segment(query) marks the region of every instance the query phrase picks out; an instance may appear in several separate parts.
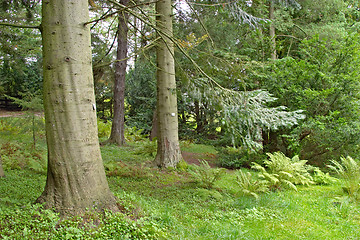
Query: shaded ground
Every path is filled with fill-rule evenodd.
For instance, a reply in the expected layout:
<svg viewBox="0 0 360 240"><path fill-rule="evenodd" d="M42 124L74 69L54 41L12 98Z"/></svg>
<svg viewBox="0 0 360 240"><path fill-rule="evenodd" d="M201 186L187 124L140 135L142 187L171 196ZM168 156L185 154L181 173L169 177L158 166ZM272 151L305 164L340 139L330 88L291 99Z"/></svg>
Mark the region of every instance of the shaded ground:
<svg viewBox="0 0 360 240"><path fill-rule="evenodd" d="M186 152L182 152L182 155L185 161L189 164L191 164L200 165L202 160L203 160L207 161L210 166L213 167L217 167L216 161L217 162L216 156L215 154L205 153L196 153Z"/></svg>
<svg viewBox="0 0 360 240"><path fill-rule="evenodd" d="M19 111L11 111L5 110L0 108L0 117L9 117L20 116L24 114L23 112Z"/></svg>

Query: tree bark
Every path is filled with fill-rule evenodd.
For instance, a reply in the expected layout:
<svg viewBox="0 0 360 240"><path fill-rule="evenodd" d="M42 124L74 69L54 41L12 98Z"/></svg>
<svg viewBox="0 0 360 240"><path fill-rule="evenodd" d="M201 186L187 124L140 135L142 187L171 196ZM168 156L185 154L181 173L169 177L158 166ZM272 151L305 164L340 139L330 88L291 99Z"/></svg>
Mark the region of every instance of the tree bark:
<svg viewBox="0 0 360 240"><path fill-rule="evenodd" d="M46 207L51 208L63 214L75 214L94 209L99 210L104 209L117 210L116 199L110 191L103 166L97 134L95 99L93 83L90 36L89 27L83 24L88 21L88 2L84 0L71 0L67 1L59 0L44 0L42 6L43 65L44 83L43 89L44 99L46 137L48 149L48 166L46 186L42 194L36 202L45 203Z"/></svg>
<svg viewBox="0 0 360 240"><path fill-rule="evenodd" d="M277 58L276 44L275 27L273 21L275 20L274 9L274 2L272 1L270 1L269 12L269 18L272 22L271 21L269 32L271 44L271 58L272 60L276 60Z"/></svg>
<svg viewBox="0 0 360 240"><path fill-rule="evenodd" d="M115 78L113 104L113 108L114 116L112 124L111 135L107 142L110 143L114 143L120 146L125 145L125 138L124 134L125 130L125 107L124 103L125 95L125 82L126 78L127 56L128 25L128 13L124 11L119 13L118 22L118 38L117 57L115 65ZM120 3L127 7L129 0L120 0Z"/></svg>
<svg viewBox="0 0 360 240"><path fill-rule="evenodd" d="M158 137L158 124L159 126L158 121L157 113L156 109L153 113L152 126L149 138L150 141L153 141L153 139Z"/></svg>
<svg viewBox="0 0 360 240"><path fill-rule="evenodd" d="M156 2L156 11L157 15L156 20L156 24L159 30L161 30L156 33L162 38L157 41L156 49L157 61L157 70L156 74L157 80L157 111L159 128L158 131L158 143L157 154L154 162L160 167L165 168L172 167L176 167L177 163L182 159L179 143L178 134L178 121L177 104L174 57L174 46L170 39L164 36L162 32L172 36L172 9L171 0L161 0Z"/></svg>

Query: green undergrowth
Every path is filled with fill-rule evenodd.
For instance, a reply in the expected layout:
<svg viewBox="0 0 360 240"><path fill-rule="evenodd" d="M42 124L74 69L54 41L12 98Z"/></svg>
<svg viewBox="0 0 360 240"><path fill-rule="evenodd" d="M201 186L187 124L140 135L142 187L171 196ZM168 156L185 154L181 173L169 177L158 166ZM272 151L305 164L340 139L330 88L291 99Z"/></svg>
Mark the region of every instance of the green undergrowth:
<svg viewBox="0 0 360 240"><path fill-rule="evenodd" d="M300 187L295 191L270 192L262 195L257 199L250 196L244 196L238 191L234 181L234 173L228 173L211 188L204 188L198 183L193 181L189 174L170 171L147 170L153 172L145 177L139 178L135 176L112 176L108 178L111 189L119 200L120 205L125 207L120 213L111 213L101 214L89 213L85 216L80 216L61 221L58 215L37 205L32 204L42 191L45 181L45 175L34 173L30 170L8 170L6 178L0 179L0 238L7 239L359 239L360 209L357 203L345 197L339 185Z"/></svg>
<svg viewBox="0 0 360 240"><path fill-rule="evenodd" d="M2 150L3 160L7 157L4 167L6 178L0 178L0 239L212 239L360 239L360 204L344 192L341 181L318 181L325 185L297 186L297 191L287 188L278 191L268 191L264 193L248 185L256 185L261 180L253 170L245 169L241 171L212 169L205 163L199 166L185 165L179 170L160 170L152 166L153 154L153 143L143 139L133 142L129 141L126 146L105 145L101 149L104 163L110 187L121 207L119 213L97 213L89 212L79 216L61 220L58 214L33 204L44 188L46 177L46 172L36 170L27 163L21 164L32 150L26 146L27 136L19 133L11 136L0 130L0 146ZM182 149L188 152L199 154L216 154L216 150L211 146L182 142ZM42 161L45 161L46 147L43 138L33 152L40 153ZM13 146L16 150L16 154L10 153ZM318 175L323 179L327 179L326 175Z"/></svg>

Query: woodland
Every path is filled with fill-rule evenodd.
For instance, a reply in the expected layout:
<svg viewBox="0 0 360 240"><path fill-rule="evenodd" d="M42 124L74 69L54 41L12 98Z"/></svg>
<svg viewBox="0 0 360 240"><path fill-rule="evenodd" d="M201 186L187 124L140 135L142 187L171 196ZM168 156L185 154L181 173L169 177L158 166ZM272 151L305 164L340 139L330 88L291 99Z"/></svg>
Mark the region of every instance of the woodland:
<svg viewBox="0 0 360 240"><path fill-rule="evenodd" d="M234 1L156 0L2 0L0 4L0 239L360 239L360 148L360 4L358 0L238 0Z"/></svg>

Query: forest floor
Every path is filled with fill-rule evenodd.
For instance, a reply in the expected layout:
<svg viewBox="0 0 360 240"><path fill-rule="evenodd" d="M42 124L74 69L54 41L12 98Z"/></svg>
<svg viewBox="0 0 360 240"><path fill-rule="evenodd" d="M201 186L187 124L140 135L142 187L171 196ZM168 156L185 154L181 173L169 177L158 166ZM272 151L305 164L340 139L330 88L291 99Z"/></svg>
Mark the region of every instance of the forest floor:
<svg viewBox="0 0 360 240"><path fill-rule="evenodd" d="M213 167L217 167L217 158L215 154L203 153L194 153L190 152L182 151L182 155L184 160L189 164L200 165L203 160L207 161L210 166ZM26 114L26 113L20 110L8 110L0 108L0 118L5 117L18 117ZM39 115L37 116L44 114L39 112L35 115Z"/></svg>
<svg viewBox="0 0 360 240"><path fill-rule="evenodd" d="M217 167L217 157L215 154L199 153L194 153L190 152L182 151L182 155L184 160L185 161L189 164L200 165L203 160L207 161L210 166L214 168L215 167Z"/></svg>
<svg viewBox="0 0 360 240"><path fill-rule="evenodd" d="M124 208L124 212L99 215L94 213L63 220L55 213L33 204L43 190L46 182L47 164L47 151L44 130L38 130L35 150L32 145L33 137L32 132L26 131L28 122L25 118L9 117L0 120L0 154L6 177L0 179L0 239L152 239L197 240L226 239L274 239L278 240L317 239L360 239L360 204L358 200L352 199L345 195L340 182L324 185L298 186L297 191L285 189L259 194L257 198L242 191L239 184L238 170L226 171L209 186L204 184L215 179L217 151L213 146L181 142L184 159L190 164L176 169L161 170L147 165L154 160L155 144L145 139L130 141L127 147L108 145L101 147L102 156L110 189ZM204 170L199 164L203 160L208 161L213 168ZM16 115L21 113L9 113L2 111L0 116ZM249 172L253 177L255 173L248 169L241 169L242 172Z"/></svg>

